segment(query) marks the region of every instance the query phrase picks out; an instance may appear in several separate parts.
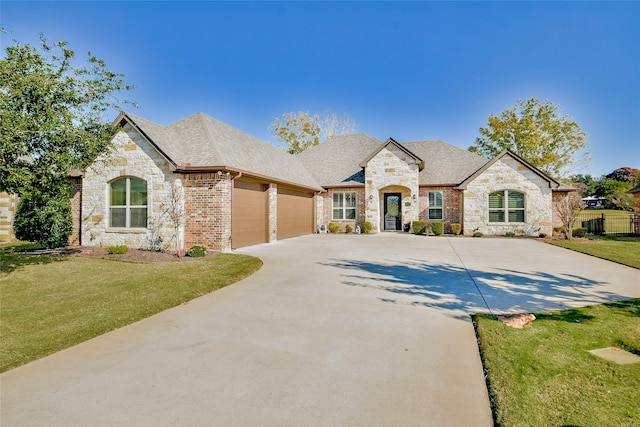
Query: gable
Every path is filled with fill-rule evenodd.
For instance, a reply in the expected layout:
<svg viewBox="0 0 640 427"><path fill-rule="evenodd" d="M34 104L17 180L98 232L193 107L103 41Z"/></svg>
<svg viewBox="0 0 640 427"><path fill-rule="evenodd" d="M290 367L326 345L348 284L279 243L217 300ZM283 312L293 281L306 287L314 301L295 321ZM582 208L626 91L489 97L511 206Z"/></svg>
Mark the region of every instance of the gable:
<svg viewBox="0 0 640 427"><path fill-rule="evenodd" d="M409 166L417 165L420 170L424 167L424 161L409 150L391 138L389 138L386 142L375 150L364 160L360 164L361 167L366 168L370 161L379 156L384 149L388 153L392 153Z"/></svg>

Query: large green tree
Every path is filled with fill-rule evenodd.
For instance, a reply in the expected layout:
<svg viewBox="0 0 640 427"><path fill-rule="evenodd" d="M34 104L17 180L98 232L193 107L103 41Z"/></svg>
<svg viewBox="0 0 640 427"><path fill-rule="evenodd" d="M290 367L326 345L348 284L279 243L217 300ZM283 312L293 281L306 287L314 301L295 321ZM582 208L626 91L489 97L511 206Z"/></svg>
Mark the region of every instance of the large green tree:
<svg viewBox="0 0 640 427"><path fill-rule="evenodd" d="M491 159L504 150L509 149L549 175L558 178L565 176L570 172L573 167L580 166L589 159L587 134L583 131L577 123L565 115L561 115L557 105L549 101L541 101L535 98L524 100L519 100L517 104L496 115L489 115L487 126L480 128L480 136L468 150Z"/></svg>
<svg viewBox="0 0 640 427"><path fill-rule="evenodd" d="M42 36L39 46L23 45L16 41L6 48L4 57L0 58L0 190L18 195L21 201L16 220L16 233L18 238L26 238L53 246L63 245L70 230L70 206L68 200L71 188L68 177L73 170L83 171L101 154L109 150L109 141L116 129L105 116L120 109L120 105L128 101L118 101L117 95L131 87L124 82L122 75L111 72L102 60L89 53L86 59L75 63L75 52L69 49L66 42L50 43Z"/></svg>

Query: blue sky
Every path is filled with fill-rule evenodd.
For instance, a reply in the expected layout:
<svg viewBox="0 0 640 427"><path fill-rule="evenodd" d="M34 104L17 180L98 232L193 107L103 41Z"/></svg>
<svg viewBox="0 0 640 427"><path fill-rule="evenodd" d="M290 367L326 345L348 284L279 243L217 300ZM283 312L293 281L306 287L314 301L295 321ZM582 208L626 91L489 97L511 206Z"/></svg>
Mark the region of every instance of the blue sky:
<svg viewBox="0 0 640 427"><path fill-rule="evenodd" d="M41 32L51 41L66 40L81 60L89 50L106 61L110 70L124 74L127 81L137 87L125 96L141 105L131 112L165 126L201 110L262 140L279 143L268 128L274 117L290 111L330 112L349 115L358 123L358 131L383 140L390 136L399 141L440 139L465 149L472 144L490 114L497 114L520 99L535 97L556 103L589 134L593 159L589 168L579 172L600 176L622 166L640 167L640 2L175 2L161 1L117 2L0 1L0 25L11 33L2 35L2 51L13 40L35 44Z"/></svg>

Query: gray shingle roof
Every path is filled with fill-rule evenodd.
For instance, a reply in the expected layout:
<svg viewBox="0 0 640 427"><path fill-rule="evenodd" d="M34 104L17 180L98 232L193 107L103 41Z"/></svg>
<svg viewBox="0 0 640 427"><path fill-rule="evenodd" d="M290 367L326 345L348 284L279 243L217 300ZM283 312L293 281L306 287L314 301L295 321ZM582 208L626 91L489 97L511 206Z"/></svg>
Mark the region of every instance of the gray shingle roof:
<svg viewBox="0 0 640 427"><path fill-rule="evenodd" d="M180 168L188 165L192 168L203 167L225 167L271 178L277 181L291 183L320 190L321 188L313 177L296 157L270 144L257 139L231 126L203 113L199 113L165 127L156 124L126 112L127 117L145 133L159 149L163 152Z"/></svg>
<svg viewBox="0 0 640 427"><path fill-rule="evenodd" d="M363 183L364 179L361 173L360 163L365 160L383 144L380 140L362 134L337 136L319 145L312 147L297 155L305 166L322 186L328 187L345 185L349 183ZM419 142L399 143L425 162L425 166L419 174L419 185L457 185L485 164L488 159L441 141L423 141ZM349 177L361 178L355 180Z"/></svg>
<svg viewBox="0 0 640 427"><path fill-rule="evenodd" d="M364 184L364 178L360 163L382 145L381 141L363 134L353 134L351 135L342 135L333 137L318 145L310 147L296 156L311 173L319 184L325 187Z"/></svg>

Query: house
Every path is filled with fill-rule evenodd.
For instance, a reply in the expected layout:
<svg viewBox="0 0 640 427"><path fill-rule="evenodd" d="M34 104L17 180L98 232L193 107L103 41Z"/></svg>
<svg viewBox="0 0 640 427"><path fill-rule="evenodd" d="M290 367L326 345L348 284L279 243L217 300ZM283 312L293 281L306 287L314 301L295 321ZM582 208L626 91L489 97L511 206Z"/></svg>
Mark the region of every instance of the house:
<svg viewBox="0 0 640 427"><path fill-rule="evenodd" d="M637 185L628 191L628 193L632 194L633 199L634 219L633 218L634 226L634 233L640 235L640 185Z"/></svg>
<svg viewBox="0 0 640 427"><path fill-rule="evenodd" d="M461 223L466 236L478 231L487 234L504 235L507 231L525 235L551 234L555 223L553 204L573 189L547 176L515 154L507 151L490 160L441 141L398 142L391 138L383 142L363 134L338 136L294 156L200 112L168 126L161 126L129 113L123 113L115 120L120 129L114 137L111 152L99 159L82 176L80 197L74 198L79 235L71 237L83 245L125 245L143 248L155 244L167 247L202 245L210 249L226 250L313 233L330 222L339 223L343 232L348 224L354 229L366 221L373 225L373 232L401 230L413 221L443 221L447 233L453 223ZM184 224L176 229L168 219L167 207L176 197L184 212Z"/></svg>

